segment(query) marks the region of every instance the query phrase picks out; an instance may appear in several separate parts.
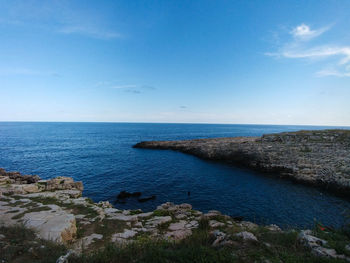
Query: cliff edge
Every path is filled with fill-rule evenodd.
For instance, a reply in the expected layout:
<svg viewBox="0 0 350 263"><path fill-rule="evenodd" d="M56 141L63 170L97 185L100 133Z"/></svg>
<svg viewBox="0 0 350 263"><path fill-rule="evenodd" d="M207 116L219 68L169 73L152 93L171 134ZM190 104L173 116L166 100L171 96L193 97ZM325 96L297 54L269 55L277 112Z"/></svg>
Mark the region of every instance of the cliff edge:
<svg viewBox="0 0 350 263"><path fill-rule="evenodd" d="M269 172L304 183L323 187L350 196L350 130L321 130L319 131L309 131L287 132L275 134L269 134L258 137L240 137L186 140L178 141L146 141L138 143L132 147L136 148L174 150L194 155L203 159L223 161L265 172Z"/></svg>
<svg viewBox="0 0 350 263"><path fill-rule="evenodd" d="M0 169L0 262L54 262L58 263L95 262L292 262L319 262L320 257L325 262L350 262L350 238L344 233L319 225L313 230L281 230L277 225L259 226L250 222L224 215L214 210L204 213L193 209L190 204L174 204L169 202L159 205L156 210L149 212L138 210L121 210L112 206L108 201L96 203L90 199L82 196L83 184L68 177L59 177L48 180L41 180L38 176L22 175L17 172L10 172Z"/></svg>

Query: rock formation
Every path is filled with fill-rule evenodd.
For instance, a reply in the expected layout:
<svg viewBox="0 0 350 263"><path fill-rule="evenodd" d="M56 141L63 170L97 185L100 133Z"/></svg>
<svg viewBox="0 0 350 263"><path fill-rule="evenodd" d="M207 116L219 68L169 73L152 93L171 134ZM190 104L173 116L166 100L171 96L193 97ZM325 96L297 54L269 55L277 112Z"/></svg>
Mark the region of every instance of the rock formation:
<svg viewBox="0 0 350 263"><path fill-rule="evenodd" d="M122 245L137 241L141 236L156 240L165 240L173 242L178 242L191 236L196 231L200 230L211 236L211 247L238 246L247 247L250 243L254 246L259 242L266 247L271 245L260 242L259 232L262 227L247 221L236 221L231 217L214 210L204 213L192 209L191 204L182 204L178 205L168 202L158 206L156 210L151 212L143 212L139 210L120 210L112 206L108 201L95 203L89 198L81 196L83 186L81 182L74 182L72 178L60 177L44 181L37 177L30 179L17 173L15 179L11 176L15 173L8 173L1 169L0 184L0 227L4 226L8 227L21 224L25 227L33 229L39 238L63 244L69 249L67 254L60 256L57 262L66 262L70 255L77 254L87 250L93 251L112 243ZM299 233L299 242L317 256L338 259L350 260L346 255L340 254L334 249L328 246L327 242L315 236L312 231L306 230ZM275 225L263 226L264 233L283 233L282 229ZM0 233L0 240L7 237Z"/></svg>
<svg viewBox="0 0 350 263"><path fill-rule="evenodd" d="M322 130L320 131L309 131L289 132L274 134L263 135L262 137L241 137L187 140L177 141L145 141L134 145L135 148L156 149L168 149L175 150L194 155L204 159L223 161L265 172L277 174L282 177L290 178L296 181L322 187L342 193L350 196L350 130Z"/></svg>

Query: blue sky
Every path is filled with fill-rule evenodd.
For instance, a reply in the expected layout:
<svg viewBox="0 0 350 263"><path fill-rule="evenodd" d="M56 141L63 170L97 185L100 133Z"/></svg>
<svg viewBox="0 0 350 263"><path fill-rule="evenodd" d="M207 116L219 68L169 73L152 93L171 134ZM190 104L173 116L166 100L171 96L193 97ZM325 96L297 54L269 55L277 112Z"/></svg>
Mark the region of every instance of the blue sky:
<svg viewBox="0 0 350 263"><path fill-rule="evenodd" d="M350 125L350 1L325 0L293 1L79 1L64 1L0 0L0 121L97 121L223 123L340 125Z"/></svg>

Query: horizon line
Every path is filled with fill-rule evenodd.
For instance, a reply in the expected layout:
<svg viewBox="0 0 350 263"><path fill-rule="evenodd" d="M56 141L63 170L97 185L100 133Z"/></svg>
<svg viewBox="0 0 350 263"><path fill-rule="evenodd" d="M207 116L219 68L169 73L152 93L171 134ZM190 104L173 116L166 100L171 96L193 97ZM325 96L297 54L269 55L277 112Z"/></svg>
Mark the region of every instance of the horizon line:
<svg viewBox="0 0 350 263"><path fill-rule="evenodd" d="M262 125L275 126L308 126L329 127L343 127L350 128L350 125L332 125L326 124L328 125L322 124L275 124L253 123L222 123L200 122L154 122L132 121L4 121L0 120L0 123L114 123L135 124L188 124L209 125L259 125L264 126Z"/></svg>

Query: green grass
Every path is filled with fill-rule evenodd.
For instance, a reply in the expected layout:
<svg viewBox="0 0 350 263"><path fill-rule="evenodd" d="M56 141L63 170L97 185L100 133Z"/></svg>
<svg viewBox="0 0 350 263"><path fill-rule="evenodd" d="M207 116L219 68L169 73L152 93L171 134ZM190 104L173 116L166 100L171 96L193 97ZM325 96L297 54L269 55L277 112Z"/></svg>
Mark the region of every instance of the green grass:
<svg viewBox="0 0 350 263"><path fill-rule="evenodd" d="M138 209L139 210L131 210L129 214L130 215L136 215L142 213L142 211Z"/></svg>
<svg viewBox="0 0 350 263"><path fill-rule="evenodd" d="M11 199L3 196L1 198L0 196L0 201L7 202L11 201Z"/></svg>
<svg viewBox="0 0 350 263"><path fill-rule="evenodd" d="M18 219L22 218L25 214L33 212L47 211L52 209L51 208L47 206L39 206L41 207L36 207L26 210L26 211L16 215L11 218L14 219Z"/></svg>
<svg viewBox="0 0 350 263"><path fill-rule="evenodd" d="M61 203L60 206L68 209L72 209L74 214L82 214L86 216L88 218L93 218L97 216L98 216L98 214L91 206L87 206L82 204L78 204L70 203L69 204Z"/></svg>
<svg viewBox="0 0 350 263"><path fill-rule="evenodd" d="M177 242L153 239L147 233L138 235L133 243L123 245L109 244L111 233L121 232L126 228L125 222L104 219L105 220L88 225L89 229L85 229L87 235L98 233L104 236L103 240L98 240L80 255L74 255L69 258L69 263L104 263L151 262L180 263L199 262L228 262L251 263L255 262L312 263L345 263L345 260L317 257L312 255L309 250L299 243L297 231L277 232L270 231L263 227L259 227L253 231L260 242L244 242L233 239L231 244L224 247L214 247L210 246L216 238L210 233L209 221L205 219L199 221L199 228L193 231L191 236L181 241ZM59 255L63 255L66 248L37 239L32 231L20 228L0 228L0 233L5 235L6 250L0 246L0 261L11 262L55 262ZM348 244L350 240L343 231L325 231L315 227L314 234L328 241L330 247L339 247L338 253L343 252L344 244ZM46 247L40 250L42 243Z"/></svg>
<svg viewBox="0 0 350 263"><path fill-rule="evenodd" d="M260 242L246 244L242 242L237 242L229 246L214 249L211 245L215 238L208 232L208 225L205 220L200 223L201 227L193 232L192 236L179 242L171 242L158 240L152 240L147 236L141 236L133 243L123 246L117 246L110 243L103 249L70 258L69 263L76 263L84 262L89 263L99 263L106 262L113 263L136 262L170 262L179 262L183 263L192 262L240 262L244 263L263 262L276 262L293 263L338 263L347 261L327 258L319 258L314 256L297 241L297 232L280 233L276 232L260 231L259 237ZM269 242L269 246L265 245Z"/></svg>
<svg viewBox="0 0 350 263"><path fill-rule="evenodd" d="M6 212L6 214L11 213L16 213L20 211L18 210L10 210Z"/></svg>
<svg viewBox="0 0 350 263"><path fill-rule="evenodd" d="M348 235L348 233L343 230L333 230L327 229L323 230L318 226L316 226L313 231L316 236L327 241L328 248L329 247L334 249L340 254L344 254L348 256L350 256L350 252L344 248L346 245L350 244L350 239Z"/></svg>
<svg viewBox="0 0 350 263"><path fill-rule="evenodd" d="M133 243L123 247L110 244L106 246L104 250L99 250L90 254L84 254L80 256L74 256L69 259L69 263L77 263L82 262L90 263L95 262L97 263L108 262L112 263L117 262L142 262L146 263L171 262L204 262L233 262L234 259L229 250L223 249L219 250L199 244L185 242L177 243L162 241L153 241L147 238L139 239Z"/></svg>
<svg viewBox="0 0 350 263"><path fill-rule="evenodd" d="M41 203L45 205L49 204L53 204L67 209L71 209L72 210L74 214L82 214L86 216L88 218L93 218L99 215L98 214L90 205L77 204L71 203L64 203L57 199L58 198L50 197L43 197L39 196L37 197L31 197L30 199L35 202Z"/></svg>
<svg viewBox="0 0 350 263"><path fill-rule="evenodd" d="M5 238L1 239L0 252L0 262L9 262L18 263L22 262L45 263L52 263L56 262L57 258L62 255L66 253L66 249L64 246L60 245L47 241L42 240L37 238L32 230L27 229L22 226L16 226L12 227L0 227L0 234L4 234Z"/></svg>
<svg viewBox="0 0 350 263"><path fill-rule="evenodd" d="M155 210L152 215L152 217L155 216L171 216L173 215L169 212L171 211L165 210Z"/></svg>
<svg viewBox="0 0 350 263"><path fill-rule="evenodd" d="M19 206L25 204L26 204L26 202L18 201L17 201L13 203L8 203L7 206L14 207Z"/></svg>
<svg viewBox="0 0 350 263"><path fill-rule="evenodd" d="M38 203L42 203L43 205L54 204L60 206L61 204L61 203L57 198L53 197L48 197L38 196L36 197L30 197L31 200Z"/></svg>

